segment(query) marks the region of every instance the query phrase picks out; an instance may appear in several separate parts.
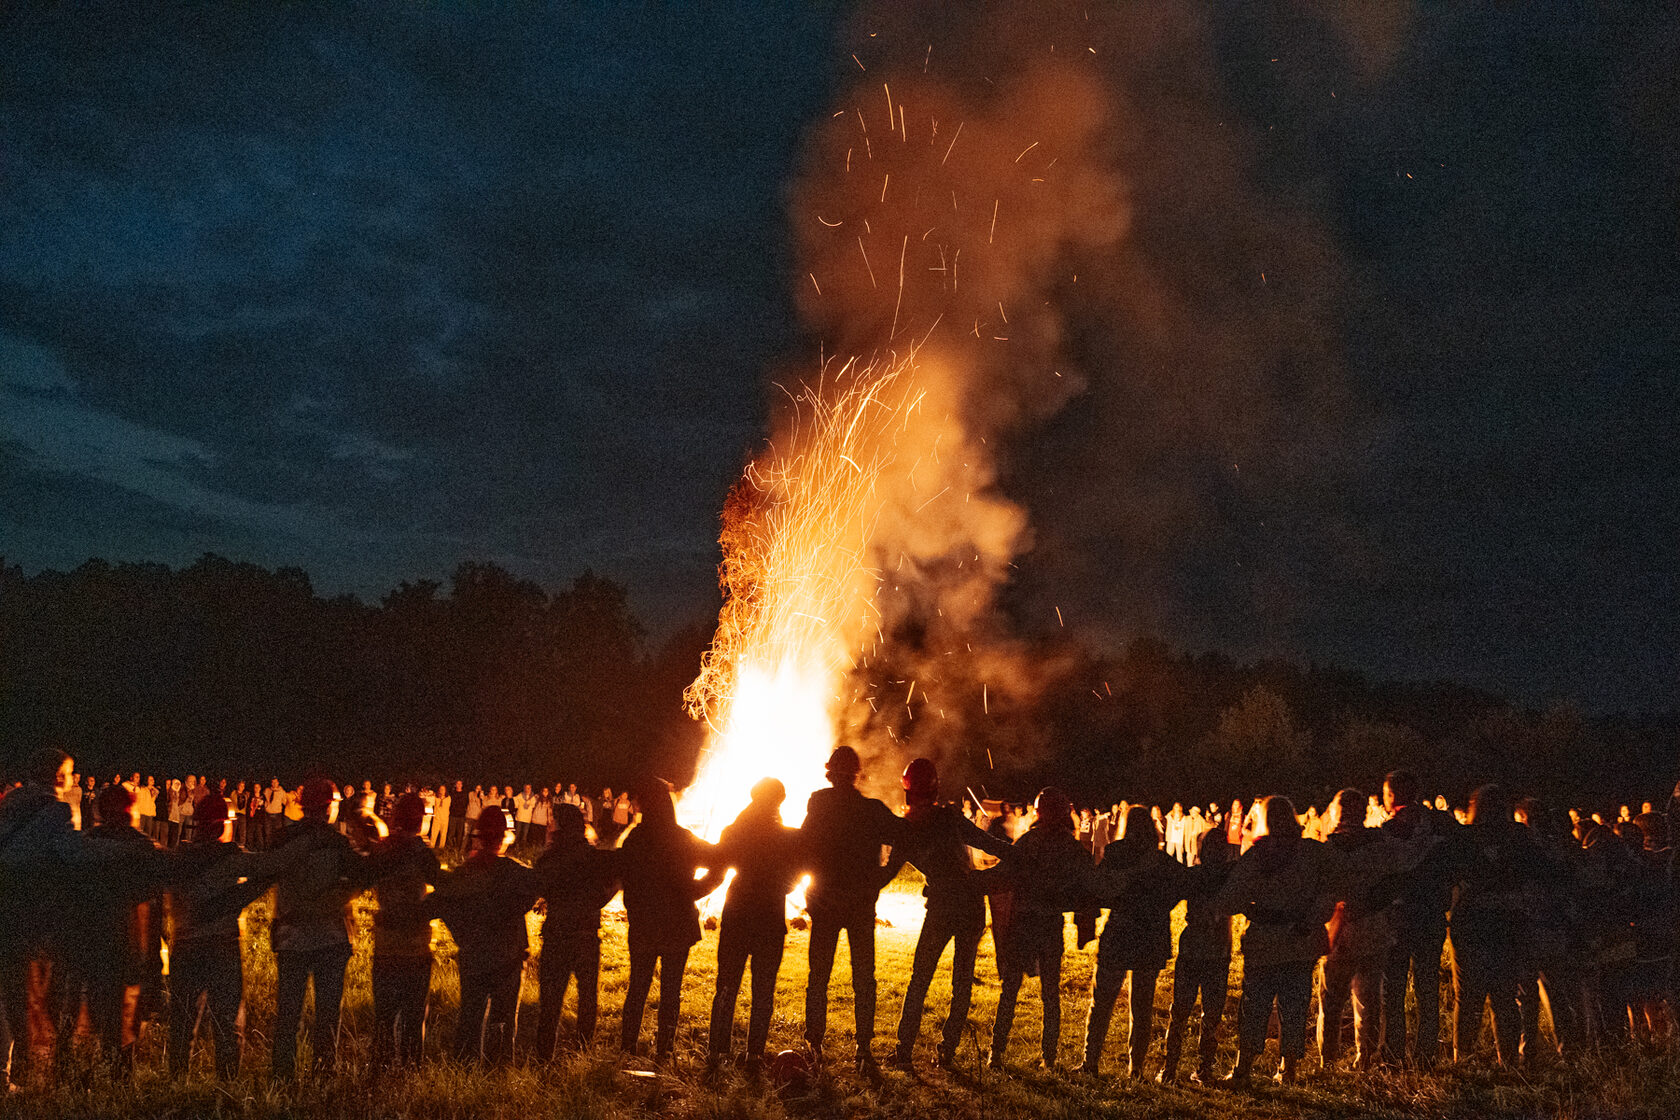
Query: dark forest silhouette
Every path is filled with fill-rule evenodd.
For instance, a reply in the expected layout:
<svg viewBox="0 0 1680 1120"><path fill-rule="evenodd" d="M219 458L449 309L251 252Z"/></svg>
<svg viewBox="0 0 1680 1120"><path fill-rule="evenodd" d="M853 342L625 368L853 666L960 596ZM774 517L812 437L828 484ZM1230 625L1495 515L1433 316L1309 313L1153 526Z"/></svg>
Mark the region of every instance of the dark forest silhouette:
<svg viewBox="0 0 1680 1120"><path fill-rule="evenodd" d="M320 597L299 568L272 570L208 554L186 568L91 560L74 571L27 574L0 561L0 775L32 747L51 741L73 752L87 774L118 769L295 779L319 766L344 775L615 783L650 770L680 782L690 776L701 736L680 702L709 634L697 625L651 647L621 585L588 571L561 590L548 590L490 563L463 562L448 582L405 582L373 606L350 596ZM1493 775L1520 789L1573 802L1651 798L1673 784L1680 720L1674 715L1590 718L1568 704L1533 712L1454 684L1381 684L1352 673L1275 661L1242 664L1218 654L1186 655L1144 638L1109 657L1061 638L1044 653L1067 667L1028 718L1050 745L1028 772L1015 770L1006 748L960 761L968 784L1016 797L1042 778L1062 780L1088 802L1119 796L1198 801L1277 789L1321 800L1345 783L1374 788L1384 770L1414 766L1430 787L1457 797Z"/></svg>

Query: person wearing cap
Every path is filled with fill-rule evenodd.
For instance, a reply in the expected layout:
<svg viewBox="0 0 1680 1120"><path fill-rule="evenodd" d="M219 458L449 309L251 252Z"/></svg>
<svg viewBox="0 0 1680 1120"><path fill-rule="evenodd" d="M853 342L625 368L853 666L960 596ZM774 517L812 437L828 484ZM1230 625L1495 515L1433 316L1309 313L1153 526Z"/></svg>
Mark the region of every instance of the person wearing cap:
<svg viewBox="0 0 1680 1120"><path fill-rule="evenodd" d="M512 1060L517 1028L517 1015L524 963L530 952L525 917L540 894L536 872L506 854L514 841L514 821L500 806L485 805L478 820L472 855L457 869L443 878L425 904L428 914L444 919L457 945L460 982L460 1012L453 1046L456 1059L500 1065Z"/></svg>
<svg viewBox="0 0 1680 1120"><path fill-rule="evenodd" d="M278 836L278 851L289 852L293 845L308 844L308 849L279 876L269 939L277 963L276 1006L270 1073L279 1080L295 1077L298 1037L306 989L313 983L315 1011L311 1033L314 1071L329 1072L334 1065L346 966L351 958L351 900L372 882L366 862L334 827L340 794L330 778L314 778L302 785L296 802L301 818Z"/></svg>
<svg viewBox="0 0 1680 1120"><path fill-rule="evenodd" d="M583 1048L592 1042L598 1018L601 910L620 889L620 851L596 848L589 843L583 812L577 804L561 803L554 805L548 845L535 864L545 915L540 935L539 978L539 1018L536 1043L538 1060L552 1060L559 1035L566 992L575 976L577 991L574 1041Z"/></svg>
<svg viewBox="0 0 1680 1120"><path fill-rule="evenodd" d="M1058 1064L1061 1016L1060 983L1066 912L1075 912L1079 944L1085 944L1094 933L1095 911L1092 901L1092 860L1075 836L1070 798L1059 790L1049 786L1038 794L1035 820L1015 842L1012 862L999 865L993 904L1000 987L989 1058L991 1069L1003 1068L1017 1000L1025 978L1037 973L1042 1005L1041 1057L1044 1068L1053 1069ZM1007 894L1007 905L1000 907L995 894ZM1000 908L1009 914L1006 923L997 921Z"/></svg>
<svg viewBox="0 0 1680 1120"><path fill-rule="evenodd" d="M396 800L389 826L389 835L375 846L368 861L378 904L374 919L371 975L375 1032L372 1051L376 1066L393 1056L400 1063L417 1063L422 1055L427 1000L433 968L431 921L423 906L428 893L439 880L440 866L437 856L420 834L431 809L418 794L406 793Z"/></svg>
<svg viewBox="0 0 1680 1120"><path fill-rule="evenodd" d="M926 912L915 948L911 974L898 1027L898 1042L893 1061L901 1068L909 1068L922 1021L927 993L946 945L953 944L950 1011L943 1024L937 1058L941 1066L951 1068L969 1015L977 953L986 925L985 895L974 870L973 851L1006 860L1012 854L1012 845L981 830L953 806L938 804L939 784L935 763L920 757L909 764L901 776L907 805L901 843L893 849L894 861L912 863L923 875Z"/></svg>
<svg viewBox="0 0 1680 1120"><path fill-rule="evenodd" d="M844 744L833 751L825 767L830 786L811 793L802 830L813 877L806 901L811 920L805 1014L805 1039L820 1062L827 1025L828 991L841 931L846 934L851 963L857 1068L871 1078L879 1074L872 1052L876 1005L875 954L875 913L878 894L892 878L882 853L901 842L902 823L882 801L864 796L855 786L862 764L855 749Z"/></svg>
<svg viewBox="0 0 1680 1120"><path fill-rule="evenodd" d="M660 978L660 1002L656 1021L655 1056L662 1061L672 1058L679 1019L683 978L689 953L702 937L697 901L721 885L724 871L715 848L678 824L669 787L653 778L638 792L639 822L624 835L620 845L630 970L622 1016L620 1046L627 1053L637 1049L646 1002L656 968Z"/></svg>
<svg viewBox="0 0 1680 1120"><path fill-rule="evenodd" d="M124 1075L132 1070L134 1049L149 1011L162 994L160 941L163 891L168 871L169 858L139 829L136 795L119 783L106 786L94 799L99 823L88 830L75 898L66 926L66 959L71 977L70 1015L76 1015L78 989L85 990L89 1018L104 1052Z"/></svg>
<svg viewBox="0 0 1680 1120"><path fill-rule="evenodd" d="M722 833L719 841L720 863L735 870L723 903L717 951L716 983L709 1030L708 1066L715 1069L729 1052L738 993L749 961L752 969L752 992L744 1062L750 1073L760 1069L774 1007L776 982L785 947L787 895L793 890L807 863L801 833L782 824L781 807L787 795L783 783L770 776L753 785L750 803Z"/></svg>

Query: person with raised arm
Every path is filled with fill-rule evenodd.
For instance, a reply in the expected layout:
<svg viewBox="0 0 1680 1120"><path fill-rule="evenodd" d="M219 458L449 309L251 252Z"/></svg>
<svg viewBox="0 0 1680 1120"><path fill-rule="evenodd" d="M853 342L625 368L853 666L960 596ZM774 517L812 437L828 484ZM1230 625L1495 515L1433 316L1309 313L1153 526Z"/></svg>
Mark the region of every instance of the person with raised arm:
<svg viewBox="0 0 1680 1120"><path fill-rule="evenodd" d="M940 1067L952 1068L964 1028L968 1026L977 953L986 925L985 896L981 878L975 873L973 852L981 852L1005 861L1014 851L1012 845L981 830L953 806L939 804L938 770L931 760L919 757L908 764L901 778L907 807L900 842L893 850L894 867L907 861L924 875L926 911L915 948L911 974L898 1027L894 1065L910 1069L924 1011L926 996L946 945L953 945L950 1010L942 1026L937 1058Z"/></svg>
<svg viewBox="0 0 1680 1120"><path fill-rule="evenodd" d="M855 787L862 763L853 747L844 744L834 749L825 767L830 786L811 793L802 829L813 876L806 900L811 919L805 1013L805 1037L814 1057L820 1064L826 1035L829 985L841 932L846 933L852 977L857 1070L872 1078L880 1074L872 1051L876 1006L875 949L876 904L880 892L891 878L882 853L901 842L902 823L883 802L866 796Z"/></svg>

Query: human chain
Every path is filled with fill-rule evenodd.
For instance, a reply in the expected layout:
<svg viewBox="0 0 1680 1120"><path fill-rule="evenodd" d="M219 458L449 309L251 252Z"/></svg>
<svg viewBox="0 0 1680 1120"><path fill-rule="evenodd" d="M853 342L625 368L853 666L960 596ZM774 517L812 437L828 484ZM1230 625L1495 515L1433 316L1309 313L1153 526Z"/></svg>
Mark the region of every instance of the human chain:
<svg viewBox="0 0 1680 1120"><path fill-rule="evenodd" d="M1451 1059L1471 1056L1491 1003L1494 1061L1507 1064L1586 1054L1667 1033L1676 922L1666 816L1646 805L1615 820L1545 810L1487 784L1459 811L1427 804L1410 772L1390 772L1378 798L1350 788L1302 816L1282 795L1189 812L1118 803L1108 813L1080 812L1059 789L1044 788L1030 806L943 802L935 764L918 758L903 772L904 812L859 792L860 757L840 746L798 829L782 824L783 785L766 777L715 845L679 826L670 789L654 778L598 800L489 789L374 790L316 778L296 788L113 781L83 797L69 756L45 750L0 801L0 989L12 1086L51 1081L53 1057L85 1008L103 1055L126 1075L150 1011L166 1005L168 1070L184 1077L195 1040L213 1048L217 1077L239 1076L245 991L242 910L272 890L271 947L278 967L270 1076L295 1077L307 986L314 982L314 1071L333 1068L356 898L372 891L374 1063L421 1061L433 964L432 921L443 920L457 944L461 1010L450 1050L456 1061L502 1065L514 1059L520 989L531 948L526 915L541 909L536 1060L591 1045L597 1023L602 910L622 893L630 961L618 1046L636 1054L655 970L660 979L653 1057L673 1059L689 952L703 939L699 902L732 876L721 910L706 1070L734 1060L761 1072L788 926L788 899L803 882L810 937L803 1052L785 1051L773 1060L811 1070L825 1061L829 983L842 930L852 962L854 1067L877 1080L875 942L877 897L907 864L923 875L925 907L890 1064L913 1070L929 991L946 945L953 945L950 993L934 1061L951 1068L968 1027L978 947L990 927L1001 988L990 1031L989 1065L1004 1070L1016 1007L1031 976L1042 1006L1041 1065L1055 1068L1061 1045L1062 965L1071 925L1078 948L1097 941L1079 1073L1100 1075L1114 1010L1128 989L1131 1015L1120 1053L1130 1078L1149 1072L1156 985L1171 960L1171 1006L1155 1077L1178 1081L1190 1019L1200 1017L1192 1081L1241 1086L1254 1078L1275 1009L1283 1082L1301 1074L1316 983L1318 1057L1326 1068L1343 1060L1342 1016L1352 1004L1352 1065L1433 1068L1441 1056L1440 967L1451 944ZM1216 1061L1235 951L1243 958L1235 1066L1220 1077ZM736 1007L748 965L753 971L745 1051L734 1050ZM531 866L508 855L522 834L542 849ZM464 860L446 871L438 851L470 836ZM562 1002L575 985L575 1019L563 1032ZM1550 1007L1550 1035L1541 1035L1541 1000Z"/></svg>

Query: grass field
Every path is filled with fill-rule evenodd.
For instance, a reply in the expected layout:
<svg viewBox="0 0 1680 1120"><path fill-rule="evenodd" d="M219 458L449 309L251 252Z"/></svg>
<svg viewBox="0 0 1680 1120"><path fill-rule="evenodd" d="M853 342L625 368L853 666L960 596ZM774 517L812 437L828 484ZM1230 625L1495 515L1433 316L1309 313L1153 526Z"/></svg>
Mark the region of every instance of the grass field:
<svg viewBox="0 0 1680 1120"><path fill-rule="evenodd" d="M1088 1079L1033 1071L1040 1021L1035 982L1029 981L1017 1017L1008 1075L989 1074L982 1065L998 988L989 935L983 944L975 992L973 1027L955 1073L937 1071L930 1061L950 989L944 976L934 983L915 1075L888 1071L882 1084L873 1086L839 1062L805 1091L775 1093L731 1072L710 1085L701 1078L717 941L712 930L690 956L675 1066L656 1071L644 1060L621 1061L616 1051L618 1016L627 977L623 921L610 914L604 932L601 1024L592 1053L490 1073L435 1061L414 1072L368 1068L371 1016L367 936L359 940L347 983L339 1075L319 1083L283 1087L266 1085L275 975L266 935L265 902L248 910L246 1076L227 1086L210 1080L208 1054L199 1054L189 1080L173 1083L163 1071L159 1028L150 1028L132 1085L72 1065L49 1091L18 1093L0 1103L0 1115L24 1117L442 1117L481 1120L625 1116L689 1118L818 1117L963 1118L1409 1116L1673 1117L1680 1112L1680 1061L1675 1050L1518 1074L1476 1065L1428 1077L1399 1073L1361 1077L1331 1071L1288 1089L1269 1085L1242 1092ZM913 950L919 884L906 876L884 895L880 913L893 925L878 928L879 1008L876 1053L889 1054ZM771 1051L800 1046L807 935L790 932L771 1036ZM1071 947L1064 967L1062 1061L1077 1065L1094 957ZM442 926L427 1047L430 1056L445 1053L457 1014L453 949ZM846 955L842 950L831 992L830 1053L849 1055L852 1004ZM519 1038L528 1047L535 1031L535 962L528 968ZM1165 975L1156 997L1156 1041L1149 1072L1157 1069L1169 991ZM1123 999L1109 1040L1108 1064L1117 1069L1126 1013ZM1222 1071L1234 1060L1230 1015L1221 1049ZM737 1023L737 1045L745 1026L744 996ZM643 1028L651 1043L653 1004ZM1186 1054L1194 1056L1194 1026Z"/></svg>

